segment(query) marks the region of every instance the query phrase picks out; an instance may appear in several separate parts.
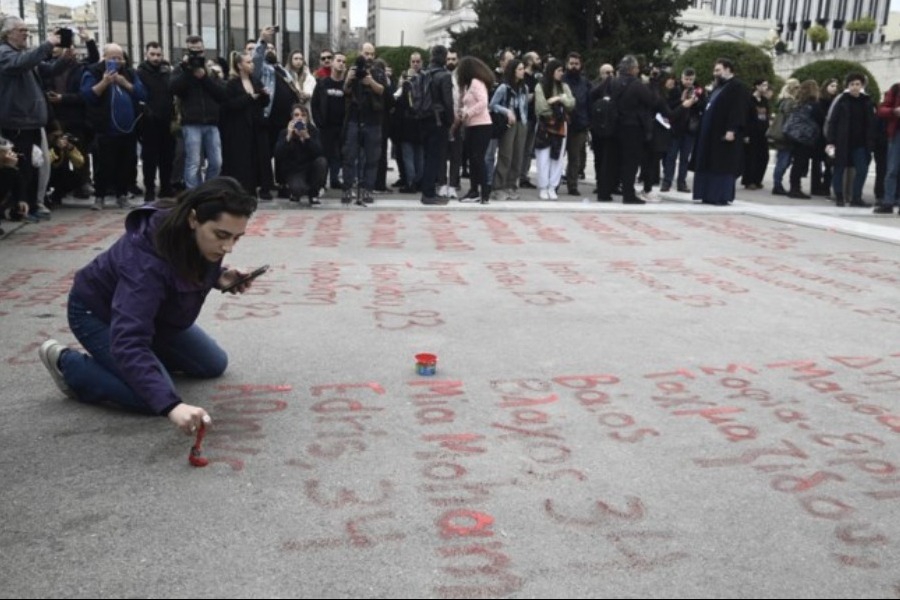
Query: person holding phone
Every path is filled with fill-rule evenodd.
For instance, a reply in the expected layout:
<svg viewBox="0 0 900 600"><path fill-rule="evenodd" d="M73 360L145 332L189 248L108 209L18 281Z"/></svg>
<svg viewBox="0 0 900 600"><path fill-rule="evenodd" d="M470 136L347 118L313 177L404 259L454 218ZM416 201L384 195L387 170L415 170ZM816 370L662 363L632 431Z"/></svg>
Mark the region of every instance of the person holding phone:
<svg viewBox="0 0 900 600"><path fill-rule="evenodd" d="M319 193L326 183L328 165L318 130L310 121L308 108L301 104L296 104L292 109L292 118L286 129L286 133L280 138L276 147L276 163L279 167L279 180L286 182L290 191L290 201L299 202L301 197L308 196L310 206L320 205Z"/></svg>
<svg viewBox="0 0 900 600"><path fill-rule="evenodd" d="M81 81L81 93L86 103L88 120L96 135L95 174L95 202L91 209L103 210L106 194L114 194L119 208L130 208L127 195L132 184L137 161L137 124L142 112L140 103L147 101L146 90L138 74L126 63L123 49L117 44L111 43L104 46L102 62L87 68Z"/></svg>
<svg viewBox="0 0 900 600"><path fill-rule="evenodd" d="M148 204L130 212L125 221L125 234L110 247L77 272L68 299L68 325L86 352L73 350L55 340L48 340L40 347L39 356L59 389L68 397L90 404L109 404L141 413L167 416L174 425L189 435L210 418L205 409L184 402L173 384L172 372L196 378L217 378L227 369L227 354L195 322L211 288L224 289L247 274L240 270L223 266L222 261L243 236L258 203L234 178L220 177L208 181L180 195L171 209ZM243 293L252 285L249 281L237 286L232 293Z"/></svg>

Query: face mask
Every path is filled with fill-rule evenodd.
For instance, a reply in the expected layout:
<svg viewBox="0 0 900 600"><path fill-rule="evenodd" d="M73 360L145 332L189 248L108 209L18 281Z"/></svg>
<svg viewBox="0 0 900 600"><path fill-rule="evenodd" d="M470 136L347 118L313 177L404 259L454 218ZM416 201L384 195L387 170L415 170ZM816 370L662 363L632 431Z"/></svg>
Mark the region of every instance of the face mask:
<svg viewBox="0 0 900 600"><path fill-rule="evenodd" d="M265 55L265 59L266 63L271 64L277 64L277 57L273 54L268 53Z"/></svg>

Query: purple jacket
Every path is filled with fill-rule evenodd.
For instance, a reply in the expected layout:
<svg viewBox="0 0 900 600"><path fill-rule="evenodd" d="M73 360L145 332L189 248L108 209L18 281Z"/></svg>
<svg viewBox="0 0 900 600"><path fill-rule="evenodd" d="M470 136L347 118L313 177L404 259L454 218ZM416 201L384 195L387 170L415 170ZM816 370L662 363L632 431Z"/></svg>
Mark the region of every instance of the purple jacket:
<svg viewBox="0 0 900 600"><path fill-rule="evenodd" d="M130 212L126 218L126 233L109 248L76 273L72 293L101 320L110 324L110 352L125 381L139 397L159 414L167 414L181 399L166 377L159 369L159 362L152 350L153 343L165 343L166 336L186 329L194 323L210 290L216 283L222 271L220 263L211 264L203 282L199 284L187 281L177 274L173 266L157 254L153 238L156 230L169 211L150 207L142 207Z"/></svg>

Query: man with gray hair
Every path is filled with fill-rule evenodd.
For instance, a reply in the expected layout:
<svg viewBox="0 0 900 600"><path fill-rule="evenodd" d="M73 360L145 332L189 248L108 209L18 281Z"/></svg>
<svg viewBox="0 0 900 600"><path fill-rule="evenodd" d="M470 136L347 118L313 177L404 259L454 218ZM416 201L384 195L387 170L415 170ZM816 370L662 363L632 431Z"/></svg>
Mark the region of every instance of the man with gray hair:
<svg viewBox="0 0 900 600"><path fill-rule="evenodd" d="M51 58L54 47L60 44L59 34L52 32L48 34L45 42L27 52L29 30L23 20L13 15L0 19L0 134L13 143L15 152L19 155L18 174L11 193L16 205L24 201L29 206L29 213L20 217L35 221L38 208L38 172L32 162L33 147L41 147L41 131L48 123L48 106L36 69L40 63Z"/></svg>

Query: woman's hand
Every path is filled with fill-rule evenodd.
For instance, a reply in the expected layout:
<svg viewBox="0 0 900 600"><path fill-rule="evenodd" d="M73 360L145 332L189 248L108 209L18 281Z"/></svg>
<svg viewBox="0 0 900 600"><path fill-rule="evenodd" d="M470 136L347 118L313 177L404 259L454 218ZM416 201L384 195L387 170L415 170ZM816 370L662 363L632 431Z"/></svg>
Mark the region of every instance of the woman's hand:
<svg viewBox="0 0 900 600"><path fill-rule="evenodd" d="M227 269L220 277L217 283L219 288L222 289L226 288L247 275L249 274L235 269ZM235 294L240 293L242 294L251 287L253 281L247 281L230 290L230 293Z"/></svg>
<svg viewBox="0 0 900 600"><path fill-rule="evenodd" d="M195 433L201 425L209 426L212 422L211 418L203 408L183 403L177 405L169 412L168 417L170 421L184 433L187 435L191 435Z"/></svg>

